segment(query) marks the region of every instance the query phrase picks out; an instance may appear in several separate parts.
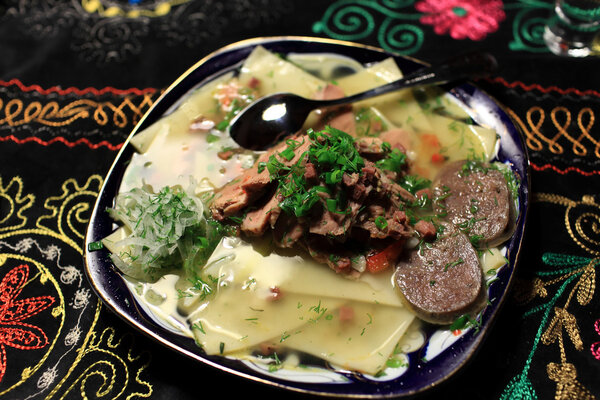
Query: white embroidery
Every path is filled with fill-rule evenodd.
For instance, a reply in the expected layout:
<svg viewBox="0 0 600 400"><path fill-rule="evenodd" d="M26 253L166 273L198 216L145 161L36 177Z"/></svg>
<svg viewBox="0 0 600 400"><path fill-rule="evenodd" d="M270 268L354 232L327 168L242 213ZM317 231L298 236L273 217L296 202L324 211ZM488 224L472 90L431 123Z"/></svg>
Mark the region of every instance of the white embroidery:
<svg viewBox="0 0 600 400"><path fill-rule="evenodd" d="M16 245L13 249L22 253L26 252L31 249L32 246L35 241L33 239L29 238L25 238L17 243Z"/></svg>
<svg viewBox="0 0 600 400"><path fill-rule="evenodd" d="M76 326L71 329L70 330L66 336L64 342L66 346L71 346L75 345L78 341L80 337L81 333L79 326Z"/></svg>
<svg viewBox="0 0 600 400"><path fill-rule="evenodd" d="M56 378L58 374L56 367L51 367L47 369L49 370L44 371L39 379L38 378L37 387L40 389L45 389L49 387L54 381Z"/></svg>
<svg viewBox="0 0 600 400"><path fill-rule="evenodd" d="M61 272L60 279L62 283L67 284L71 284L75 282L77 280L81 281L82 275L81 273L76 267L72 266L67 266L61 269L64 270Z"/></svg>
<svg viewBox="0 0 600 400"><path fill-rule="evenodd" d="M44 250L40 249L40 252L42 252L48 260L52 260L57 259L60 257L60 249L58 246L54 245L50 245Z"/></svg>
<svg viewBox="0 0 600 400"><path fill-rule="evenodd" d="M90 290L89 289L81 288L75 292L75 295L71 304L74 309L80 309L85 307L88 303L91 296L90 294Z"/></svg>

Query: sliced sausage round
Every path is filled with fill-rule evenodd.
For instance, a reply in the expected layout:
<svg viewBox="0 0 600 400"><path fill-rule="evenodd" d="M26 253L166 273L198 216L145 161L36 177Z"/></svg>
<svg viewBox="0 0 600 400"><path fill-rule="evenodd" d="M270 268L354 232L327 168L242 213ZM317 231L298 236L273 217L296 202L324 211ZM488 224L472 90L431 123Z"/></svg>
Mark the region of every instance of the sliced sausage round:
<svg viewBox="0 0 600 400"><path fill-rule="evenodd" d="M504 175L496 169L490 168L489 164L463 160L452 163L440 171L434 182L434 196L436 211L448 221L452 223L469 236L477 240L480 245L495 246L506 239L505 231L510 230L511 212L511 194Z"/></svg>
<svg viewBox="0 0 600 400"><path fill-rule="evenodd" d="M432 243L418 247L402 258L397 265L394 280L403 301L415 314L425 321L438 324L449 324L462 314L479 311L486 299L486 291L478 256L466 235L459 231L455 231L440 237Z"/></svg>

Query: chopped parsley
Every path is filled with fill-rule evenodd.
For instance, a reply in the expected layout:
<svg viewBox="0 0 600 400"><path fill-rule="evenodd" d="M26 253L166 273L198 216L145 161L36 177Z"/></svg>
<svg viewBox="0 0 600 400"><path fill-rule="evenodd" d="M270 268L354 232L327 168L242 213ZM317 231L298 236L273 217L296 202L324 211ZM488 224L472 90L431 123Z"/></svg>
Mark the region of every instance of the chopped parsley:
<svg viewBox="0 0 600 400"><path fill-rule="evenodd" d="M420 190L430 187L431 183L429 179L421 177L417 175L406 175L399 181L400 185L411 193L414 194Z"/></svg>
<svg viewBox="0 0 600 400"><path fill-rule="evenodd" d="M477 331L481 325L480 321L473 318L467 314L463 314L456 319L453 323L449 325L449 331L457 331L465 329L473 325Z"/></svg>
<svg viewBox="0 0 600 400"><path fill-rule="evenodd" d="M376 162L377 167L383 170L387 170L395 172L401 172L405 166L407 161L406 154L395 148L390 150L385 158Z"/></svg>
<svg viewBox="0 0 600 400"><path fill-rule="evenodd" d="M345 191L339 189L339 185L342 181L344 175L360 174L366 163L356 148L354 137L340 130L327 126L319 132L309 128L306 135L311 144L303 154L297 154L299 148L303 143L293 140L286 140L287 147L276 155L272 154L267 161L258 163L258 173L268 169L271 180L277 182L278 193L283 199L279 205L284 212L295 217L305 217L316 205L322 205L327 211L342 214L350 213ZM385 156L376 162L376 166L381 169L399 172L406 166L406 155L397 149L392 149L388 143L384 143L382 147ZM311 163L315 168L321 185L311 185L305 177L306 163ZM299 160L292 164L286 163L295 159Z"/></svg>
<svg viewBox="0 0 600 400"><path fill-rule="evenodd" d="M449 269L464 263L464 260L461 258L458 259L452 262L448 263L444 266L444 272L448 271Z"/></svg>
<svg viewBox="0 0 600 400"><path fill-rule="evenodd" d="M387 229L388 225L388 223L384 216L377 216L374 221L375 224L378 229L383 231L383 230Z"/></svg>

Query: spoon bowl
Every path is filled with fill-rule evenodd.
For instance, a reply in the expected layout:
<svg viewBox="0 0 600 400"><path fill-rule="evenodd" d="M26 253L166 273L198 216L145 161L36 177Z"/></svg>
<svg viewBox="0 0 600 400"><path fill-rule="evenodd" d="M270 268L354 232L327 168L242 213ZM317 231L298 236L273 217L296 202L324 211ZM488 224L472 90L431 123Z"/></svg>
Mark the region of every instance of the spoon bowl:
<svg viewBox="0 0 600 400"><path fill-rule="evenodd" d="M446 83L471 78L481 77L489 74L497 68L497 62L490 53L478 52L460 56L438 65L421 69L400 79L378 87L346 97L330 100L318 100L310 99L290 93L277 93L260 98L249 105L234 117L229 126L229 133L233 140L244 148L255 150L263 150L270 147L285 137L300 130L312 110L347 104L378 96L394 91L410 87Z"/></svg>

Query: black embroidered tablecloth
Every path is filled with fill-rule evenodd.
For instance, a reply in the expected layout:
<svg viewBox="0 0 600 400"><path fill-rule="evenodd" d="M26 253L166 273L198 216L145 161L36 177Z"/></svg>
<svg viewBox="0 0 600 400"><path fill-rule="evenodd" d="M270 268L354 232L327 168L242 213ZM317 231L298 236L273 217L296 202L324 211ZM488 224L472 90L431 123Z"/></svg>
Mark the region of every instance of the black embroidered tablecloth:
<svg viewBox="0 0 600 400"><path fill-rule="evenodd" d="M164 89L197 60L226 44L257 36L302 35L351 40L432 62L469 50L484 49L495 53L502 68L493 76L476 83L499 100L524 134L531 161L532 202L522 257L509 299L476 358L456 377L422 398L509 399L593 399L600 396L600 294L596 290L596 269L600 259L600 125L594 118L600 111L600 58L560 58L546 50L542 37L544 24L553 8L552 2L537 0L344 0L321 1L235 0L127 0L4 0L0 5L0 397L10 399L73 398L125 399L190 399L213 395L258 394L291 397L302 397L228 375L165 349L126 325L97 299L83 272L83 233L104 176L127 135Z"/></svg>

